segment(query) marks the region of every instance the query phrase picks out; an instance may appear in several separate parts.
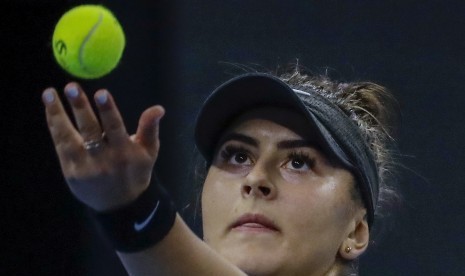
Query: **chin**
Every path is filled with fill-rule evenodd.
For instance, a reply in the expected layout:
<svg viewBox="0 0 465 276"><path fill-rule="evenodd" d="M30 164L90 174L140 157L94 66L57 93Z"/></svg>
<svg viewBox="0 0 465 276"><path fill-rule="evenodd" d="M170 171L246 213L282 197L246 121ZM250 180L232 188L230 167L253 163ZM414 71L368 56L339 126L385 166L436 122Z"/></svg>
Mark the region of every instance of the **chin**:
<svg viewBox="0 0 465 276"><path fill-rule="evenodd" d="M273 275L277 272L280 262L277 257L277 254L273 254L273 251L261 252L255 252L258 250L254 250L254 252L250 253L247 251L230 252L226 252L222 255L228 260L248 275L250 276L265 275Z"/></svg>
<svg viewBox="0 0 465 276"><path fill-rule="evenodd" d="M240 269L249 276L270 275L275 275L277 271L274 267L272 267L270 262L264 263L266 264L260 263L255 263L247 262L249 263L241 264L237 264L237 267Z"/></svg>

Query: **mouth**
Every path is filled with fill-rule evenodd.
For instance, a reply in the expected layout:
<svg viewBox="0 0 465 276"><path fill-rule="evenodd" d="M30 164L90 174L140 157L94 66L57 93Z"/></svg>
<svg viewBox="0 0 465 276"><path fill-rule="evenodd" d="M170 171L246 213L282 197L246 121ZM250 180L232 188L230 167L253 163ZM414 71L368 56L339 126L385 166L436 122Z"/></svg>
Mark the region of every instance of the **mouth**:
<svg viewBox="0 0 465 276"><path fill-rule="evenodd" d="M279 232L280 230L274 223L272 220L261 214L252 214L248 213L243 215L236 220L229 228L235 231L248 232Z"/></svg>

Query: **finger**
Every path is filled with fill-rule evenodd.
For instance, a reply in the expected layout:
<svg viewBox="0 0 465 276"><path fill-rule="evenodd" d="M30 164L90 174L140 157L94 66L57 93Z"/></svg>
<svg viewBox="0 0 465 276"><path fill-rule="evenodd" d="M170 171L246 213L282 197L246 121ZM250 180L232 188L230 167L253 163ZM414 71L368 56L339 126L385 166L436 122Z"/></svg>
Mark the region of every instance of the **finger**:
<svg viewBox="0 0 465 276"><path fill-rule="evenodd" d="M63 162L71 158L79 158L82 148L82 139L69 118L54 88L49 88L43 91L42 98L43 102L46 108L46 116L49 129L58 155L61 162Z"/></svg>
<svg viewBox="0 0 465 276"><path fill-rule="evenodd" d="M129 140L128 135L121 116L119 111L110 93L106 90L98 90L95 95L94 98L98 107L102 126L109 144L115 146L122 146L126 144Z"/></svg>
<svg viewBox="0 0 465 276"><path fill-rule="evenodd" d="M135 140L146 149L150 156L156 157L158 152L159 146L159 125L160 119L164 116L165 112L164 108L161 106L153 106L143 112L139 120L138 128L136 134Z"/></svg>
<svg viewBox="0 0 465 276"><path fill-rule="evenodd" d="M102 131L100 125L96 116L89 102L87 97L80 87L77 83L69 83L65 88L65 94L72 108L76 124L81 135L84 141L91 141L100 139L102 135Z"/></svg>

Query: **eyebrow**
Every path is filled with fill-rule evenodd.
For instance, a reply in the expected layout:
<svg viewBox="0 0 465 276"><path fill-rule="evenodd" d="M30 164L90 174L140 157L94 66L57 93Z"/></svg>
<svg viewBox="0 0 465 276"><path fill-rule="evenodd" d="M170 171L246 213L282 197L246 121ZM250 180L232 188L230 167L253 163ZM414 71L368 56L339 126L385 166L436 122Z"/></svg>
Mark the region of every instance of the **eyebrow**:
<svg viewBox="0 0 465 276"><path fill-rule="evenodd" d="M287 149L305 147L315 147L315 144L309 141L300 139L296 139L298 140L287 140L279 142L277 146L278 149Z"/></svg>
<svg viewBox="0 0 465 276"><path fill-rule="evenodd" d="M242 134L234 132L231 132L226 135L220 140L218 144L221 145L231 140L235 140L241 142L242 142L251 146L258 147L259 143L257 140L249 136Z"/></svg>
<svg viewBox="0 0 465 276"><path fill-rule="evenodd" d="M259 141L249 136L242 134L234 132L231 132L226 135L220 140L219 145L223 145L225 143L229 141L234 140L241 142L242 142L251 146L258 147L259 145ZM293 140L287 140L281 141L277 144L277 148L280 149L288 149L304 147L310 147L319 149L319 147L315 145L316 144L312 142L307 140L300 139L297 139Z"/></svg>

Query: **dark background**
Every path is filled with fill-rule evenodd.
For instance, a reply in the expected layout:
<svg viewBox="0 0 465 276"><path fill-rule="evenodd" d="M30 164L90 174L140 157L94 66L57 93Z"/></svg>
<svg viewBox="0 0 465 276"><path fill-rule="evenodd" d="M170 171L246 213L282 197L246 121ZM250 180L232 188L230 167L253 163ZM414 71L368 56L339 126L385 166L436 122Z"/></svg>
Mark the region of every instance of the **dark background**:
<svg viewBox="0 0 465 276"><path fill-rule="evenodd" d="M113 93L120 106L130 132L135 130L138 115L149 105L161 102L168 110L162 125L162 149L156 170L182 209L188 203L195 159L191 128L199 106L213 88L241 70L232 64L247 65L262 71L273 71L297 62L315 73L327 73L333 78L345 81L370 80L388 87L398 99L402 112L399 131L396 137L401 154L400 161L399 187L404 199L401 211L397 211L396 220L361 259L361 275L465 275L463 264L465 257L465 190L463 169L465 158L462 140L465 135L464 112L465 4L461 1L330 1L189 1L185 0L169 1L2 1L0 24L2 45L0 62L2 142L1 219L1 246L0 275L126 275L114 254L89 223L86 210L72 198L64 183L46 126L40 95L45 87L54 86L60 89L69 81L76 80L58 68L53 59L50 42L55 23L66 10L81 3L101 3L112 9L124 27L127 37L127 47L120 65L112 74L95 81L80 81L90 96L97 88L106 87ZM187 211L184 216L191 223L190 215Z"/></svg>

